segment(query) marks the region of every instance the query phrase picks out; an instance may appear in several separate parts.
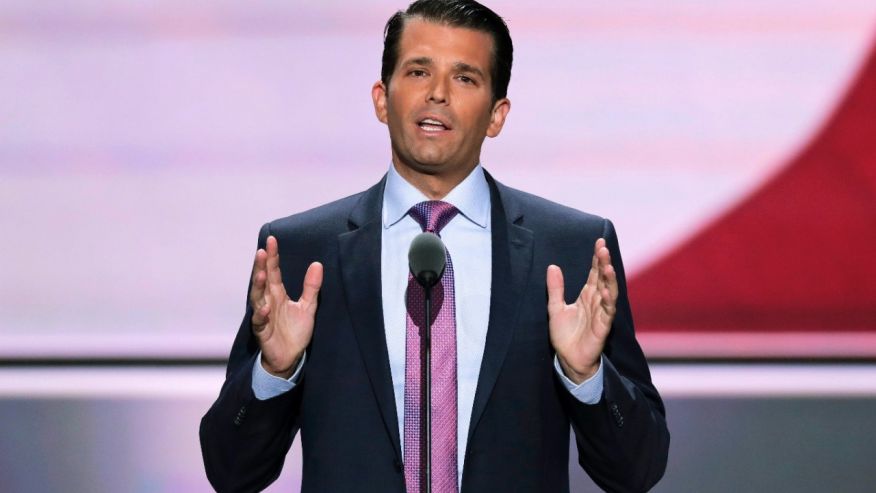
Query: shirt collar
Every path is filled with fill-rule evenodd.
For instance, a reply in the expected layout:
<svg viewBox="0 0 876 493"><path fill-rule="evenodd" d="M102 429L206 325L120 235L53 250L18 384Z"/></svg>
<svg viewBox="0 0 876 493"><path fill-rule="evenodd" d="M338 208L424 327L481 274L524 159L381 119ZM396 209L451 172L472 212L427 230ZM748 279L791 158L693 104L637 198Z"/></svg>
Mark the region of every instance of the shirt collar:
<svg viewBox="0 0 876 493"><path fill-rule="evenodd" d="M442 200L455 206L465 218L482 228L487 228L490 212L490 193L483 169L479 163L466 178L460 183ZM420 202L429 200L426 196L403 178L396 170L394 165L390 165L385 186L383 202L383 226L388 229L400 221L414 205Z"/></svg>

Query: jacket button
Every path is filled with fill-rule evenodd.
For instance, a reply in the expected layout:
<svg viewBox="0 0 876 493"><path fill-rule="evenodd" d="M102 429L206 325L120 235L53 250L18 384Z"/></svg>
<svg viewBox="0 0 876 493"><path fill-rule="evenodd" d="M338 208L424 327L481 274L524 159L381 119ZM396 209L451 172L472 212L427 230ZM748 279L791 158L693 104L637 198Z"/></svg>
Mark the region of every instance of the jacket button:
<svg viewBox="0 0 876 493"><path fill-rule="evenodd" d="M240 426L242 423L245 417L246 413L246 406L243 406L239 411L235 417L233 421L233 422L236 426Z"/></svg>
<svg viewBox="0 0 876 493"><path fill-rule="evenodd" d="M394 463L395 467L397 471L397 472L402 473L404 468L403 465L403 464L400 460L396 459L395 458Z"/></svg>
<svg viewBox="0 0 876 493"><path fill-rule="evenodd" d="M613 402L610 406L612 415L616 424L619 428L623 427L624 423L624 418L621 413L617 404Z"/></svg>

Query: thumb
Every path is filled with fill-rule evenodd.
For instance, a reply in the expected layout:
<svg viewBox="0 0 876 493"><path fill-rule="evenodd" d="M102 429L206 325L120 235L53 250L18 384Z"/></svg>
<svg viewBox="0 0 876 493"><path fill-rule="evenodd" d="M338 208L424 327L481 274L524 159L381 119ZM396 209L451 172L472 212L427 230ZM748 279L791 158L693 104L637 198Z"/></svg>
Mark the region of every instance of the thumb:
<svg viewBox="0 0 876 493"><path fill-rule="evenodd" d="M565 306L564 293L564 280L562 270L557 265L551 265L547 267L546 279L546 283L548 295L548 311L549 315L555 313Z"/></svg>

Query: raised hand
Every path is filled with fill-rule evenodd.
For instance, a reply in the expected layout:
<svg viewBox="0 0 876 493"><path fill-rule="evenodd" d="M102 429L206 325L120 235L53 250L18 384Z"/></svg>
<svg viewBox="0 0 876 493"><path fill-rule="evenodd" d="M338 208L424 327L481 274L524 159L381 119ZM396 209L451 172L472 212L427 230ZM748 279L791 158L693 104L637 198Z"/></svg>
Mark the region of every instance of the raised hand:
<svg viewBox="0 0 876 493"><path fill-rule="evenodd" d="M557 354L559 362L567 377L578 385L592 376L598 370L600 358L615 315L618 292L617 279L604 238L596 240L591 268L587 280L576 301L568 306L565 302L563 273L557 265L550 265L547 270L546 279L548 295L548 307L550 340Z"/></svg>
<svg viewBox="0 0 876 493"><path fill-rule="evenodd" d="M315 261L309 266L304 278L302 294L298 301L292 301L288 296L283 284L279 264L278 244L275 237L269 236L266 242L266 248L257 250L254 262L249 301L253 311L251 325L262 352L262 364L266 371L274 375L286 378L291 376L312 336L317 305L317 296L323 280L323 265Z"/></svg>

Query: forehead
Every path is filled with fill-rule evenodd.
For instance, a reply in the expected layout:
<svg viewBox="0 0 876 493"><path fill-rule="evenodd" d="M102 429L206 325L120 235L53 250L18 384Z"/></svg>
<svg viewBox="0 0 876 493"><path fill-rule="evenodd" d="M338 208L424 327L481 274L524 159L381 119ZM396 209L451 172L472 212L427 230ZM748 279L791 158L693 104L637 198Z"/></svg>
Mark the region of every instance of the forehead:
<svg viewBox="0 0 876 493"><path fill-rule="evenodd" d="M485 32L462 27L456 27L424 20L420 18L413 18L406 21L399 43L398 59L399 65L413 58L428 57L438 64L455 64L460 62L474 66L480 69L484 74L488 75L493 51L493 40L491 35Z"/></svg>

